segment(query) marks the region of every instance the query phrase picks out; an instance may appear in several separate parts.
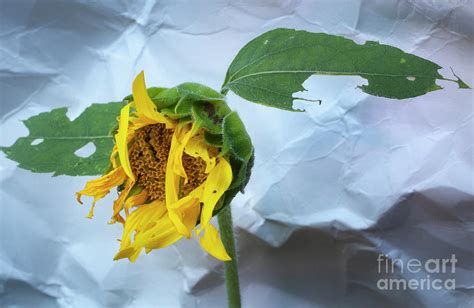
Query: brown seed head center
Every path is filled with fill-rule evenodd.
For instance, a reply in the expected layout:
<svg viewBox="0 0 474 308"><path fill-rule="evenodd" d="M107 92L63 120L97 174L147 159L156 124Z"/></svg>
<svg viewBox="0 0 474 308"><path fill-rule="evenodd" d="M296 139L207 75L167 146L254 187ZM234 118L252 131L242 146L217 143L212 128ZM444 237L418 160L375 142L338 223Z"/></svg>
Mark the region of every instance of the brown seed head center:
<svg viewBox="0 0 474 308"><path fill-rule="evenodd" d="M166 129L164 124L155 124L146 126L136 131L134 136L129 155L131 168L133 173L137 179L138 184L147 190L150 201L156 200L165 201L165 185L166 169L173 133L173 129ZM183 165L188 178L188 183L181 186L182 196L188 195L194 189L203 183L207 177L205 173L206 163L200 158L195 158L183 152Z"/></svg>

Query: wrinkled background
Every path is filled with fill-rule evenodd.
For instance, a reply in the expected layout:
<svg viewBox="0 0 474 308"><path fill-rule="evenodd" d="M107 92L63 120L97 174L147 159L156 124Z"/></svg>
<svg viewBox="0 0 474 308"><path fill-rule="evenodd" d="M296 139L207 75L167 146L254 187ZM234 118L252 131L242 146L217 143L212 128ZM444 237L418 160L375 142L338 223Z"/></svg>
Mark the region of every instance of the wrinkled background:
<svg viewBox="0 0 474 308"><path fill-rule="evenodd" d="M227 98L231 107L239 112L255 144L256 162L245 195L239 195L232 204L238 238L242 294L244 307L473 307L474 282L473 91L456 89L455 83L439 82L446 89L401 102L366 95L355 87L364 81L357 77L314 76L305 82L305 97L324 100L322 105L297 103L306 113L291 113L251 104L232 94ZM474 85L473 1L279 1L275 0L219 1L74 1L2 0L0 6L0 53L1 145L7 146L28 133L20 120L62 106L70 106L68 115L73 119L92 102L116 101L129 94L134 76L144 68L149 86L172 86L191 80L219 89L228 66L242 45L261 33L282 26L341 35L360 41L375 40L396 46L442 65L441 74L451 78L450 65L469 85ZM203 253L195 240L182 240L174 246L140 258L135 264L111 261L118 248L121 225L108 225L113 195L99 203L94 220L84 219L89 208L75 204L74 195L89 178L35 174L20 168L0 154L0 306L69 307L223 307L227 303L221 264ZM377 288L377 255L383 254L402 260L457 257L456 291L382 291ZM425 278L427 273L412 274L396 273L392 277Z"/></svg>

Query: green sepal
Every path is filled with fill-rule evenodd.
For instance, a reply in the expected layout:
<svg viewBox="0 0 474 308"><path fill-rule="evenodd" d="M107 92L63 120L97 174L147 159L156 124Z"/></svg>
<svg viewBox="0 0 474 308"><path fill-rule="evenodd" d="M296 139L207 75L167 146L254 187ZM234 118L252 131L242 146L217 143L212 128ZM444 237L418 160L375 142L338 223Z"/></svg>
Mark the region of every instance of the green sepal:
<svg viewBox="0 0 474 308"><path fill-rule="evenodd" d="M192 105L196 102L186 98L187 97L184 97L179 100L177 104L174 105L167 108L162 108L161 113L173 119L180 119L184 117L191 116L192 112Z"/></svg>
<svg viewBox="0 0 474 308"><path fill-rule="evenodd" d="M205 131L204 134L204 138L207 144L214 147L221 148L223 145L223 135L221 134L214 134L208 131Z"/></svg>
<svg viewBox="0 0 474 308"><path fill-rule="evenodd" d="M193 118L190 116L187 116L183 117L179 119L180 123L191 123L193 122Z"/></svg>
<svg viewBox="0 0 474 308"><path fill-rule="evenodd" d="M213 114L214 112L213 104L209 103L194 103L192 106L192 115L197 126L205 128L208 131L212 133L218 134L222 131L221 126L222 118L218 117Z"/></svg>
<svg viewBox="0 0 474 308"><path fill-rule="evenodd" d="M163 109L174 105L177 104L181 97L180 96L176 87L172 88L169 88L162 91L156 95L154 96L150 96L159 111Z"/></svg>
<svg viewBox="0 0 474 308"><path fill-rule="evenodd" d="M233 172L233 179L229 189L237 189L242 192L249 180L251 174L251 170L253 166L254 158L253 150L249 159L244 161L237 159L231 155L230 158L230 162Z"/></svg>
<svg viewBox="0 0 474 308"><path fill-rule="evenodd" d="M202 101L211 102L222 101L226 98L222 94L208 87L198 83L193 83L189 82L187 83L182 83L176 87L180 97L186 97L191 100L196 101Z"/></svg>
<svg viewBox="0 0 474 308"><path fill-rule="evenodd" d="M147 89L148 95L149 93L150 98L154 99L156 97L160 95L164 92L165 92L169 89L162 87L151 87Z"/></svg>
<svg viewBox="0 0 474 308"><path fill-rule="evenodd" d="M174 108L174 110L175 114L182 115L190 116L192 113L192 105L197 102L187 97L182 97L179 101Z"/></svg>
<svg viewBox="0 0 474 308"><path fill-rule="evenodd" d="M167 106L157 103L157 99L155 97L154 101L161 113L173 119L179 119L192 114L196 120L208 129L217 133L218 127L211 124L212 121L205 120L209 117L208 111L210 110L218 116L223 116L229 112L230 110L225 103L224 98L220 93L206 86L196 83L184 83L162 92L161 96L172 93L173 100L169 100ZM204 103L206 110L203 110L204 106L198 106ZM205 104L211 104L216 106L211 107ZM197 106L196 108L193 113L193 106Z"/></svg>
<svg viewBox="0 0 474 308"><path fill-rule="evenodd" d="M224 152L230 151L234 156L243 161L248 161L253 152L253 148L252 143L250 137L247 132L243 123L240 118L236 112L230 112L223 120L223 136Z"/></svg>
<svg viewBox="0 0 474 308"><path fill-rule="evenodd" d="M230 161L233 171L233 180L229 189L243 189L245 186L248 180L250 170L253 164L253 146L250 137L247 132L243 123L236 112L230 112L223 120L223 147L221 153L223 156L227 155L230 157Z"/></svg>

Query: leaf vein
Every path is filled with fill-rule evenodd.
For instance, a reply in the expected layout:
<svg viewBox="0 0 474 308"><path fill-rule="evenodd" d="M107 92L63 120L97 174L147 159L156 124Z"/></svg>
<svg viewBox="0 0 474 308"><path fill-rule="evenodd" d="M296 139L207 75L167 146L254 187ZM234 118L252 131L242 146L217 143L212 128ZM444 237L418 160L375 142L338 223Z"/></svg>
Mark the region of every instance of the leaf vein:
<svg viewBox="0 0 474 308"><path fill-rule="evenodd" d="M261 75L276 74L303 74L326 75L335 75L356 76L360 76L364 75L369 76L376 76L396 78L405 77L410 77L432 79L438 79L434 76L430 76L411 74L401 75L403 74L387 74L377 73L355 72L342 72L344 71L337 72L329 71L307 70L279 70L277 71L264 71L250 74L242 76L234 80L229 82L225 87L227 87L231 84L236 82L247 78Z"/></svg>

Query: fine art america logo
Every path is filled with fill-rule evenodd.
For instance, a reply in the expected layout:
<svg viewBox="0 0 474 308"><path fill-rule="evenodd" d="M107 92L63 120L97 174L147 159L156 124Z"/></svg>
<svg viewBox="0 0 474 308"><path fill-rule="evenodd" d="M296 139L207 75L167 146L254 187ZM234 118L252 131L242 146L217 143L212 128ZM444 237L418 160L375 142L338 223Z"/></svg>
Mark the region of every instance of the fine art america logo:
<svg viewBox="0 0 474 308"><path fill-rule="evenodd" d="M450 290L455 290L455 278L444 277L440 274L448 274L445 276L451 276L455 273L457 260L454 254L449 258L435 258L422 261L418 259L410 259L406 260L391 258L385 255L379 255L377 258L379 275L392 274L400 273L409 276L417 273L416 278L382 278L377 281L377 287L381 290L439 290L443 289ZM427 275L418 275L423 272ZM436 279L431 275L436 276Z"/></svg>

